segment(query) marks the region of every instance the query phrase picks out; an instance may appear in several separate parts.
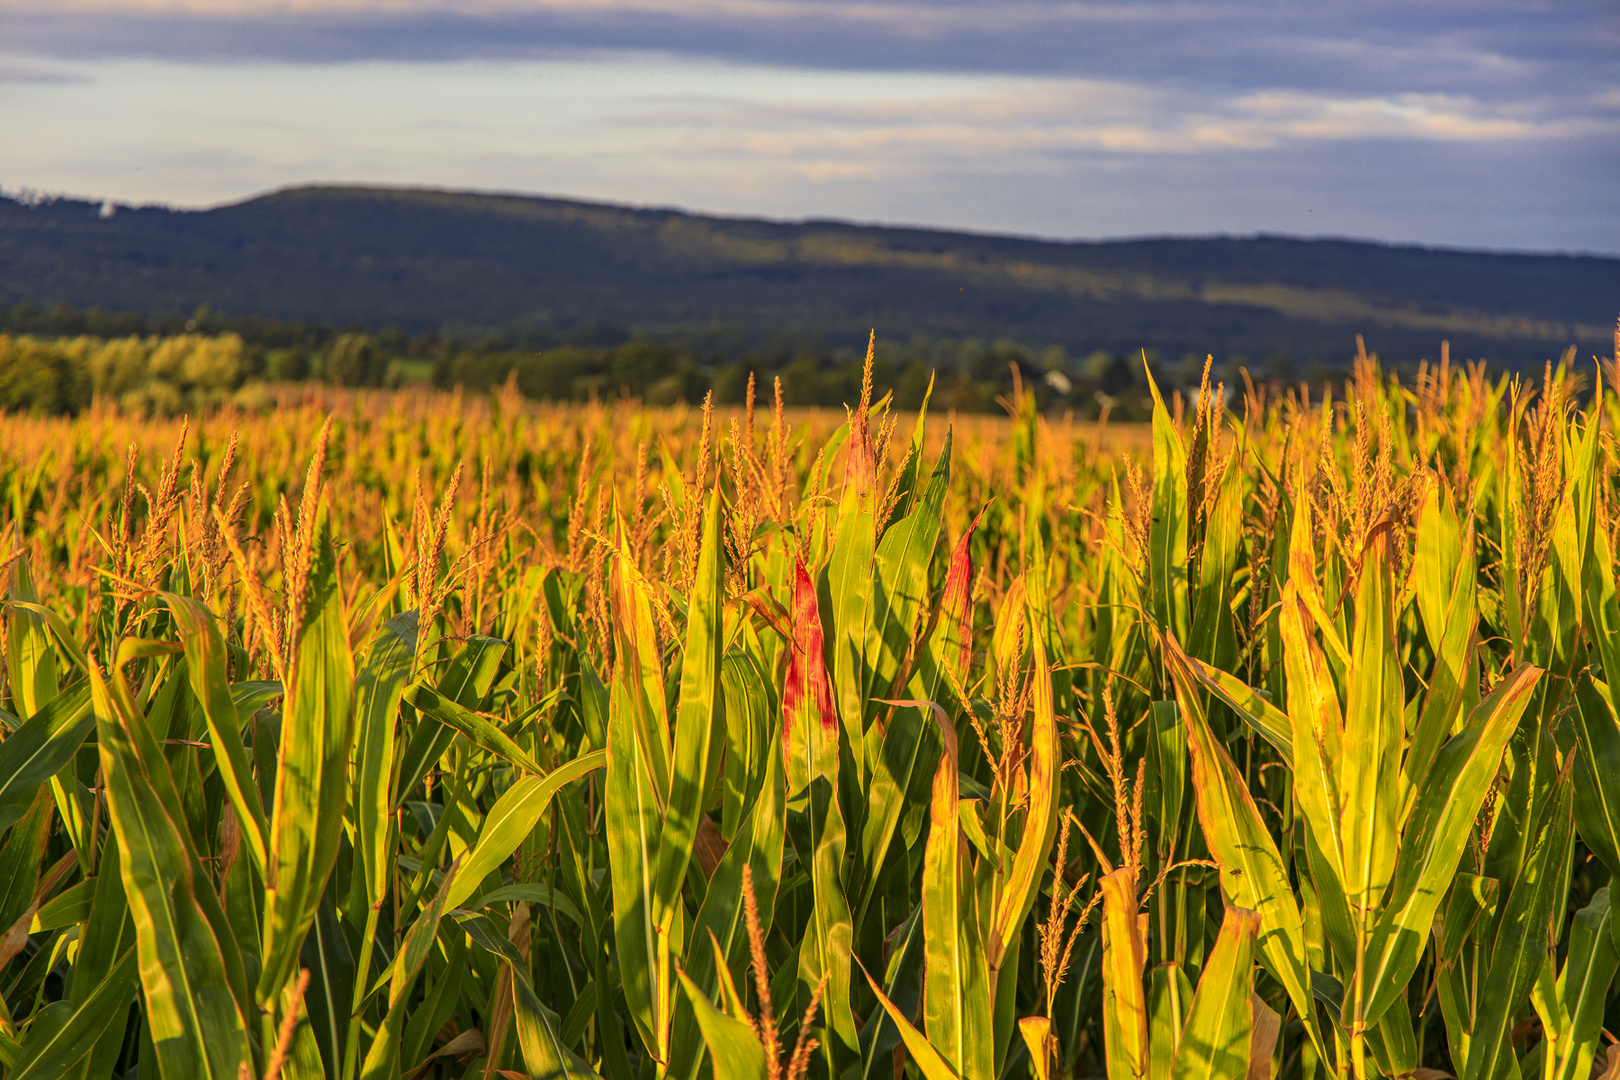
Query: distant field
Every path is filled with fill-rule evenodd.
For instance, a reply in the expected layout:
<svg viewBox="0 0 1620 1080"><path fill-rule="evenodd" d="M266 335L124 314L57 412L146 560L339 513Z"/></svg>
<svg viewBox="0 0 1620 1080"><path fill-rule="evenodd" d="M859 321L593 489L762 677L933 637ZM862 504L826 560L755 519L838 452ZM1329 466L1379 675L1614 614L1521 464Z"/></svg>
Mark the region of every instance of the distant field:
<svg viewBox="0 0 1620 1080"><path fill-rule="evenodd" d="M479 451L497 427L526 431L533 451L562 444L578 447L589 441L612 449L603 467L627 469L638 444L653 458L666 445L683 454L701 437L705 416L701 406L645 407L635 402L550 405L513 398L494 402L485 394L460 395L417 386L396 390L343 390L310 383L258 385L245 407L232 404L210 406L195 416L140 416L105 406L77 418L8 415L2 444L15 467L31 470L76 462L82 466L106 456L94 469L116 473L120 446L137 445L149 456L173 444L187 430L189 447L211 454L237 433L246 447L275 448L270 458L249 459L239 466L272 474L280 467L293 467L284 454L306 445L329 412L342 427L377 435L415 425L445 441L430 460ZM1151 456L1151 429L1149 424L1081 421L1066 415L1044 415L1037 419L1049 452L1103 463L1128 457L1143 463ZM1009 416L933 409L924 445L937 454L950 431L956 453L984 462L1006 454L1016 429ZM817 446L847 421L847 410L815 407L788 407L782 415L793 446ZM746 408L720 405L711 411L714 428L725 436L747 419ZM896 466L907 451L906 432L897 430L888 445L887 461ZM773 421L773 412L761 403L753 417L760 438Z"/></svg>

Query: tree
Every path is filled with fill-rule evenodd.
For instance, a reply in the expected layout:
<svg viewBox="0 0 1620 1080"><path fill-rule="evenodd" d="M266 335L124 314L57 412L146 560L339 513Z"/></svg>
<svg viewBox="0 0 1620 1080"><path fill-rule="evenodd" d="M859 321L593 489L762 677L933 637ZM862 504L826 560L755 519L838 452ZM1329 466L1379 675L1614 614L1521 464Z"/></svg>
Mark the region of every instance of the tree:
<svg viewBox="0 0 1620 1080"><path fill-rule="evenodd" d="M325 372L327 380L339 386L380 386L386 376L389 360L375 338L365 333L351 332L340 335L333 343L326 359Z"/></svg>

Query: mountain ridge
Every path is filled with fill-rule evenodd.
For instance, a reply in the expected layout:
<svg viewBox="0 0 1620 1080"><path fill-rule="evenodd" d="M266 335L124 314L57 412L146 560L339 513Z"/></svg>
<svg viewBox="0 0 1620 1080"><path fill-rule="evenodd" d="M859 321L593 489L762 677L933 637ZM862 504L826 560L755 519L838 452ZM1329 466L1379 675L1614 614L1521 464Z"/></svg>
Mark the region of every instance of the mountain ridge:
<svg viewBox="0 0 1620 1080"><path fill-rule="evenodd" d="M1620 258L1578 253L1501 252L1275 235L1064 240L814 218L790 222L526 195L360 185L300 185L205 209L117 206L109 217L95 200L0 198L0 304L54 304L159 313L198 307L322 323L539 337L585 322L641 333L805 340L859 335L1008 338L1083 354L1095 350L1289 357L1299 363L1343 358L1358 331L1397 360L1436 356L1441 337L1451 339L1454 353L1521 365L1610 338L1620 301Z"/></svg>
<svg viewBox="0 0 1620 1080"><path fill-rule="evenodd" d="M791 217L688 209L675 204L645 203L544 194L497 188L454 188L430 184L375 184L313 181L286 184L243 196L195 206L158 201L126 202L112 198L63 192L45 192L26 187L8 190L0 185L0 199L40 202L70 202L116 210L162 210L184 215L228 209L292 193L318 191L394 192L483 199L533 201L592 209L701 218L724 223L754 223L772 226L834 226L861 229L937 232L960 236L1055 245L1145 243L1161 241L1288 241L1302 243L1339 243L1404 251L1540 258L1589 258L1601 261L1620 260L1620 253L1581 249L1469 247L1465 245L1390 240L1334 234L1306 235L1260 229L1246 232L1218 231L1206 233L1142 233L1095 237L1069 237L964 226L948 226L822 215Z"/></svg>

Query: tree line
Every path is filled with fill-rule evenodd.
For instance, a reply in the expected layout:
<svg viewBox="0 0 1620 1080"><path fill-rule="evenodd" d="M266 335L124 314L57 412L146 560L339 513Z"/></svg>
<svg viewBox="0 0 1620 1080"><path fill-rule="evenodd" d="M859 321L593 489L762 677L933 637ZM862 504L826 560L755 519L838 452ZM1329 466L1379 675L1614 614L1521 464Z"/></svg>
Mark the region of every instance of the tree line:
<svg viewBox="0 0 1620 1080"><path fill-rule="evenodd" d="M865 341L833 342L807 335L747 333L732 327L654 336L584 321L562 330L467 334L334 327L209 311L157 316L21 304L0 310L0 409L73 414L98 397L139 413L174 414L233 400L246 406L264 398L264 384L315 380L336 386L388 388L426 382L444 390L489 391L512 382L527 399L558 402L635 398L653 406L701 402L711 391L718 404L741 404L752 374L758 400L769 400L779 379L784 405L838 407L859 397ZM915 409L931 391L935 406L965 412L997 411L1016 385L1032 391L1040 407L1091 419L1106 411L1117 420L1144 420L1151 410L1144 369L1165 385L1197 386L1206 358L1192 354L1171 360L1151 351L1131 355L1099 350L1078 358L1059 345L1033 346L1020 342L916 337L894 341L878 337L872 369L877 386L893 391L897 406ZM1286 357L1274 356L1259 363L1235 354L1214 363L1214 378L1236 387L1247 369L1253 378L1290 379L1297 374ZM1313 382L1337 374L1318 365L1302 374Z"/></svg>

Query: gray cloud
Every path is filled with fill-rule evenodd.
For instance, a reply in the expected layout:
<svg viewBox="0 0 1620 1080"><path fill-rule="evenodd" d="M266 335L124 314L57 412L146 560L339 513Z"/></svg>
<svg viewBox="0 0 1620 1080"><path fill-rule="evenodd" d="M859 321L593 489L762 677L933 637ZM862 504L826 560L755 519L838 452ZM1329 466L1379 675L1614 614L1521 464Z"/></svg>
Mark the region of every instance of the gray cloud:
<svg viewBox="0 0 1620 1080"><path fill-rule="evenodd" d="M940 0L191 0L2 0L0 82L105 78L104 95L17 104L11 122L38 128L15 179L194 202L228 198L277 183L339 178L530 190L796 218L807 213L1070 236L1216 231L1354 235L1475 246L1620 251L1620 17L1612 0L1534 3L1426 0L1118 0ZM86 110L138 88L184 84L184 91L158 93L100 133ZM191 142L219 151L241 144L245 159L181 168ZM549 66L576 84L572 97L530 77ZM435 104L432 97L478 84L480 91ZM148 123L124 148L120 132Z"/></svg>
<svg viewBox="0 0 1620 1080"><path fill-rule="evenodd" d="M1179 92L1192 101L1250 91L1332 98L1415 102L1457 99L1464 107L1542 131L1561 122L1570 133L1600 128L1620 115L1620 10L1609 0L1530 4L1493 0L1348 0L1303 4L1278 0L1005 0L996 4L958 0L569 0L518 3L514 0L279 0L12 0L0 21L0 41L13 56L68 60L139 58L188 63L525 60L648 56L805 70L950 73L1112 81Z"/></svg>
<svg viewBox="0 0 1620 1080"><path fill-rule="evenodd" d="M1331 91L1467 92L1479 97L1563 94L1580 81L1620 86L1620 16L1610 0L1554 4L1370 0L1305 4L1260 0L1152 0L1130 3L1011 0L1006 3L767 0L667 3L650 0L532 5L353 2L311 6L157 3L128 0L56 4L20 0L0 24L9 51L59 57L136 56L180 60L272 60L316 63L384 59L415 61L540 58L608 51L651 50L726 61L819 69L1041 74L1248 86L1286 86Z"/></svg>

